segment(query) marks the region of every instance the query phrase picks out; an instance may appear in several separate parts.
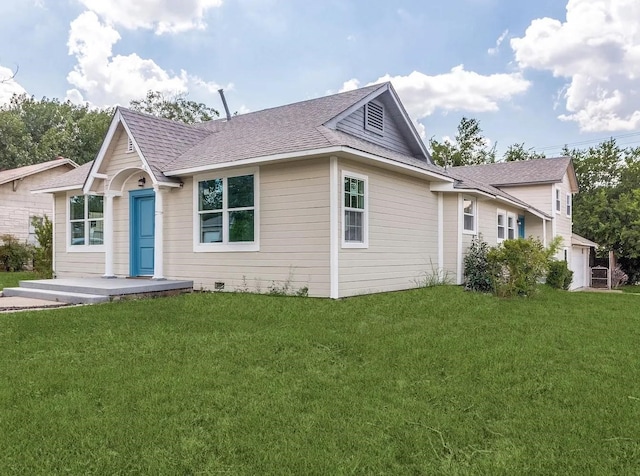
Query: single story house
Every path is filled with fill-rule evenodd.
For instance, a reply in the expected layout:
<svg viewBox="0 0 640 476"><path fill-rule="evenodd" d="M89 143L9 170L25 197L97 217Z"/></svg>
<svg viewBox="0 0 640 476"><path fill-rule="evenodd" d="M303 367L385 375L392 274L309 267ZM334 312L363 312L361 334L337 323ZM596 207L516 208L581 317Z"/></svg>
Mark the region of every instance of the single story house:
<svg viewBox="0 0 640 476"><path fill-rule="evenodd" d="M53 194L55 201L54 269L57 277L103 276L190 279L196 289L266 291L269 286L287 284L293 289L307 288L309 295L334 298L415 287L427 273L445 273L452 282L462 283L462 258L472 236L481 232L488 242L531 234L545 237L554 222L554 213L503 188L435 166L390 82L324 97L194 125L178 123L117 107L102 147L94 161L42 186L38 192Z"/></svg>
<svg viewBox="0 0 640 476"><path fill-rule="evenodd" d="M75 163L68 159L60 157L47 162L0 171L0 235L10 234L20 240L35 243L34 227L32 225L32 218L42 219L45 214L51 219L53 209L53 197L49 195L35 194L30 193L34 189L39 188L44 184L56 179L62 175L78 167Z"/></svg>

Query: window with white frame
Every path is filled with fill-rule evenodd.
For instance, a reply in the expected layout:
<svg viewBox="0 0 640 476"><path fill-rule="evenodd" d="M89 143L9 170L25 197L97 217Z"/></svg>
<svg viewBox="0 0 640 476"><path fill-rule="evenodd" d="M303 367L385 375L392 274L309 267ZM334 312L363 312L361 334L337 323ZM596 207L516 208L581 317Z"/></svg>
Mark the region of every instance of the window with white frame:
<svg viewBox="0 0 640 476"><path fill-rule="evenodd" d="M508 214L507 219L507 238L511 240L516 238L516 219L515 215L511 214Z"/></svg>
<svg viewBox="0 0 640 476"><path fill-rule="evenodd" d="M572 197L570 193L566 194L566 214L567 216L571 216L572 212Z"/></svg>
<svg viewBox="0 0 640 476"><path fill-rule="evenodd" d="M556 189L555 192L556 208L556 212L559 213L561 212L561 194L560 189Z"/></svg>
<svg viewBox="0 0 640 476"><path fill-rule="evenodd" d="M368 199L367 196L367 177L365 176L345 172L343 175L343 247L368 247L367 216Z"/></svg>
<svg viewBox="0 0 640 476"><path fill-rule="evenodd" d="M463 199L463 229L465 233L475 233L476 229L477 210L477 206L476 199L472 197L465 196Z"/></svg>
<svg viewBox="0 0 640 476"><path fill-rule="evenodd" d="M212 177L197 181L196 189L197 215L197 235L196 244L211 248L215 248L218 245L253 245L256 241L256 222L257 216L256 209L255 174L244 175Z"/></svg>
<svg viewBox="0 0 640 476"><path fill-rule="evenodd" d="M506 237L506 212L502 210L497 210L497 239L499 242L504 240Z"/></svg>
<svg viewBox="0 0 640 476"><path fill-rule="evenodd" d="M68 209L69 225L69 239L68 244L73 247L78 246L95 246L104 244L104 203L103 196L95 195L74 195L69 197Z"/></svg>

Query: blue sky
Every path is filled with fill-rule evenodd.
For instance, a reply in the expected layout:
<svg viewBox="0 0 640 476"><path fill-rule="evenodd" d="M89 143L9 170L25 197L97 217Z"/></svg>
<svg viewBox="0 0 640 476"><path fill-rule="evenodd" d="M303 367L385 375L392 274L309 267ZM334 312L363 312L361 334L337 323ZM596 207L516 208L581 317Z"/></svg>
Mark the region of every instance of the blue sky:
<svg viewBox="0 0 640 476"><path fill-rule="evenodd" d="M16 80L0 83L0 102L6 101L12 91L89 103L98 106L122 104L144 96L149 89L188 94L189 98L222 109L216 90L223 86L231 109L242 113L294 102L384 80L391 80L425 140L453 136L462 116L478 118L486 135L502 153L509 144L521 143L552 156L558 154L562 144L592 145L609 136L618 137L621 144L640 145L640 3L636 0L542 0L531 2L504 0L450 0L446 2L358 0L328 0L313 2L298 0L4 0L0 4L0 80L19 65Z"/></svg>

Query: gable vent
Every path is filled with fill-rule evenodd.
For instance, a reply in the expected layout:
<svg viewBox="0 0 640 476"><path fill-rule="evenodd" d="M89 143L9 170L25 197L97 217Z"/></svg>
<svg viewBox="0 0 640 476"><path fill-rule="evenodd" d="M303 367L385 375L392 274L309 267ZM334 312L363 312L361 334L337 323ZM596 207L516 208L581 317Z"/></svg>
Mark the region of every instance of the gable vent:
<svg viewBox="0 0 640 476"><path fill-rule="evenodd" d="M365 129L379 134L383 134L384 130L384 107L376 103L370 102L365 105L365 123L364 125Z"/></svg>
<svg viewBox="0 0 640 476"><path fill-rule="evenodd" d="M134 147L133 142L131 138L132 137L128 137L127 146L127 152L132 152L134 151Z"/></svg>

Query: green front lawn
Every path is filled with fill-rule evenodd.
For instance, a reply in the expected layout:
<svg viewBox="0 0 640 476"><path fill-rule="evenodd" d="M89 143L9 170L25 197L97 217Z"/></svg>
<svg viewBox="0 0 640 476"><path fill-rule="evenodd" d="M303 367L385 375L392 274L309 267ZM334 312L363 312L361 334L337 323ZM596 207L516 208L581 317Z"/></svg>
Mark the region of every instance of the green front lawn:
<svg viewBox="0 0 640 476"><path fill-rule="evenodd" d="M18 287L19 281L24 280L29 280L38 279L36 273L28 271L21 272L0 272L0 291L6 287Z"/></svg>
<svg viewBox="0 0 640 476"><path fill-rule="evenodd" d="M203 294L0 315L0 474L580 474L638 474L640 463L640 302L636 295L562 292L546 289L534 299L499 300L489 296L467 293L456 287L441 287L337 301L237 294Z"/></svg>

